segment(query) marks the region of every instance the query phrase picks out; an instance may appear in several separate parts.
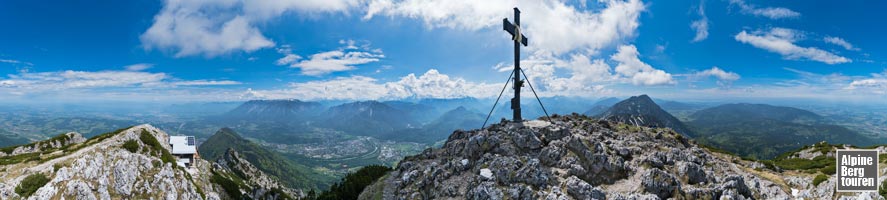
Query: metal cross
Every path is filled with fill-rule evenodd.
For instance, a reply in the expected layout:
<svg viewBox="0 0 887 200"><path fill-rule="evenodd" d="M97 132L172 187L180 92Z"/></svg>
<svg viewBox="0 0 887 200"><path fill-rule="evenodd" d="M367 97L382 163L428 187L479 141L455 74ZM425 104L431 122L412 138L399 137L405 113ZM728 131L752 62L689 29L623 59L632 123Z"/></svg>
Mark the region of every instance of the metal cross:
<svg viewBox="0 0 887 200"><path fill-rule="evenodd" d="M513 121L518 122L522 121L520 103L520 89L523 85L523 81L521 81L520 75L521 71L519 63L520 61L520 51L519 49L521 44L527 47L528 43L528 38L521 33L520 22L520 11L516 6L514 9L514 17L515 23L513 24L510 23L507 18L503 19L503 29L512 35L512 39L514 42L514 81L513 79L514 98L511 99L511 108L513 111Z"/></svg>

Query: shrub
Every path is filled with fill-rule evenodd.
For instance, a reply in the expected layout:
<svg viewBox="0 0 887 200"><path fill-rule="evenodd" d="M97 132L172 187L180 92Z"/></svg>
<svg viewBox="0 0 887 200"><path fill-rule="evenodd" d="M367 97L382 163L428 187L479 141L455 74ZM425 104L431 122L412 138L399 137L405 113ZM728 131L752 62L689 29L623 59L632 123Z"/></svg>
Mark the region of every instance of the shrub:
<svg viewBox="0 0 887 200"><path fill-rule="evenodd" d="M235 182L220 175L214 172L211 178L211 182L212 182L221 186L225 191L231 199L243 199L242 194L239 187Z"/></svg>
<svg viewBox="0 0 887 200"><path fill-rule="evenodd" d="M165 163L173 163L173 167L176 167L175 163L176 159L166 149L162 147L159 141L152 135L143 128L139 137L142 142L154 152L161 152L160 159Z"/></svg>
<svg viewBox="0 0 887 200"><path fill-rule="evenodd" d="M887 180L883 181L885 182L882 182L878 190L879 195L885 198L887 198Z"/></svg>
<svg viewBox="0 0 887 200"><path fill-rule="evenodd" d="M389 167L376 165L371 165L362 168L354 173L350 173L344 177L340 183L335 184L327 191L323 192L317 196L317 199L357 199L360 193L368 186L391 170Z"/></svg>
<svg viewBox="0 0 887 200"><path fill-rule="evenodd" d="M825 181L830 177L828 176L823 174L819 174L814 178L813 183L814 186L818 186L821 182Z"/></svg>
<svg viewBox="0 0 887 200"><path fill-rule="evenodd" d="M22 181L15 189L16 193L23 197L28 197L49 182L49 179L45 175L40 173L30 175L24 179Z"/></svg>
<svg viewBox="0 0 887 200"><path fill-rule="evenodd" d="M125 149L132 153L136 153L139 149L139 145L137 141L133 140L126 140L128 141L124 142L123 147Z"/></svg>
<svg viewBox="0 0 887 200"><path fill-rule="evenodd" d="M54 171L55 172L57 172L60 168L64 167L61 163L57 163L53 165Z"/></svg>
<svg viewBox="0 0 887 200"><path fill-rule="evenodd" d="M833 165L825 166L827 167L821 169L821 172L824 174L828 175L832 175L836 174L836 165L832 164Z"/></svg>

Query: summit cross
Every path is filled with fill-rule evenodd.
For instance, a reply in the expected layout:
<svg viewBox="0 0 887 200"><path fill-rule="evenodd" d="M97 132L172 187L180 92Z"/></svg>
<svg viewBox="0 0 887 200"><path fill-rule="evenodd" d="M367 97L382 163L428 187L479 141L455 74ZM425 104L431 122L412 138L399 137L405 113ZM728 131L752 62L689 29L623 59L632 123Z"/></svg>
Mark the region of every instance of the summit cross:
<svg viewBox="0 0 887 200"><path fill-rule="evenodd" d="M511 108L513 111L513 121L518 122L522 121L520 103L520 90L523 85L523 82L520 77L521 69L519 64L520 60L520 45L528 46L528 38L521 33L520 22L520 11L516 6L514 9L514 17L515 23L513 24L509 22L507 18L503 19L503 29L511 35L514 43L514 78L513 82L514 96L511 100Z"/></svg>

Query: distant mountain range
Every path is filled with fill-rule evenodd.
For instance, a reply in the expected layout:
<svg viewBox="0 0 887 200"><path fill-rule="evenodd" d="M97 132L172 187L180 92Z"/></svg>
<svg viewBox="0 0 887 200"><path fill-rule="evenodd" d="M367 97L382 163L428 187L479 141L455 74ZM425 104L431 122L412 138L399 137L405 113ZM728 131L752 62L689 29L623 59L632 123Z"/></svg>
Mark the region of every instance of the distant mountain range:
<svg viewBox="0 0 887 200"><path fill-rule="evenodd" d="M348 103L332 107L325 112L323 118L322 126L333 129L343 131L349 134L371 136L388 133L402 129L419 127L422 125L411 118L408 112L396 109L386 104L376 101L363 101L359 102Z"/></svg>
<svg viewBox="0 0 887 200"><path fill-rule="evenodd" d="M369 136L384 140L429 143L446 139L454 130L477 128L484 122L486 104L476 99L466 98L462 99L428 99L408 101L370 101L348 102L328 107L321 103L295 100L265 100L249 101L223 115L225 119L234 119L234 125L223 123L218 124L235 126L246 135L253 138L284 143L317 142L342 137L330 135L331 131L348 135ZM731 151L743 156L770 158L782 152L820 141L834 143L869 144L870 139L843 127L829 124L823 117L802 109L758 104L729 104L703 109L709 104L681 102L651 98L646 94L622 100L615 98L605 98L597 101L584 112L602 118L634 125L654 127L667 127L698 140L702 143ZM552 114L568 112L574 104L581 105L583 101L569 98L544 98L543 102ZM544 115L536 102L525 100L524 117L539 114ZM496 116L511 113L506 102L496 109ZM680 120L670 111L680 114ZM499 120L494 116L493 121Z"/></svg>
<svg viewBox="0 0 887 200"><path fill-rule="evenodd" d="M457 129L468 130L480 127L485 119L485 115L475 112L473 112L464 107L460 106L443 114L437 119L420 128L413 128L401 130L382 136L381 139L387 139L401 141L406 141L424 143L432 143L446 139L451 134Z"/></svg>
<svg viewBox="0 0 887 200"><path fill-rule="evenodd" d="M249 101L222 115L212 118L210 122L219 126L228 126L239 127L245 135L261 139L289 143L302 143L300 141L316 141L323 137L313 135L317 133L328 134L329 131L339 131L344 134L362 136L371 136L382 139L398 141L433 142L445 139L454 129L476 128L482 125L484 115L472 109L480 103L475 99L465 98L463 99L426 99L415 102L401 101L363 101L344 103L327 108L320 103L295 100L257 100Z"/></svg>
<svg viewBox="0 0 887 200"><path fill-rule="evenodd" d="M242 104L224 115L227 119L234 120L256 120L280 122L283 121L289 121L306 120L321 114L325 109L320 103L314 102L308 102L297 100L252 100Z"/></svg>
<svg viewBox="0 0 887 200"><path fill-rule="evenodd" d="M626 123L637 126L641 126L669 128L686 135L693 135L690 131L681 121L662 109L647 95L641 95L639 96L634 96L619 102L610 107L608 110L598 115L599 118Z"/></svg>
<svg viewBox="0 0 887 200"><path fill-rule="evenodd" d="M769 159L787 151L823 141L835 144L852 144L862 146L874 144L878 141L841 126L829 124L820 116L812 112L796 108L758 104L727 104L701 110L691 115L691 119L688 123L695 133L694 138L701 143L713 146L730 151L742 156Z"/></svg>

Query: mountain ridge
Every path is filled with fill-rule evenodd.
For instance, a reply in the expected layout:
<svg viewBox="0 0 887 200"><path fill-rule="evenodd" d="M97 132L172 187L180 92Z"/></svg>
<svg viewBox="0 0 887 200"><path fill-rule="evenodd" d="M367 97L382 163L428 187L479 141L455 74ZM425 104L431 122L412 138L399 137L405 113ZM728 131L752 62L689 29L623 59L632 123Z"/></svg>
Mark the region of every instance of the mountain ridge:
<svg viewBox="0 0 887 200"><path fill-rule="evenodd" d="M638 95L619 102L610 107L608 110L598 115L596 117L631 124L637 126L646 126L666 128L670 128L680 133L687 135L693 135L691 131L679 120L666 111L661 108L647 95Z"/></svg>
<svg viewBox="0 0 887 200"><path fill-rule="evenodd" d="M263 188L269 185L239 184L231 179L244 180L228 168L199 158L194 159L190 168L184 168L177 165L176 160L170 153L169 135L149 124L142 124L109 132L81 141L69 133L64 135L70 142L61 142L61 140L47 140L34 143L37 150L10 156L0 156L0 195L0 199L129 199L228 199L239 196L260 197L274 193L274 188ZM277 199L282 196L276 195L269 195Z"/></svg>
<svg viewBox="0 0 887 200"><path fill-rule="evenodd" d="M218 160L230 155L229 150L233 149L239 156L253 164L252 165L268 174L271 177L278 180L289 187L305 190L328 187L331 183L325 182L320 180L323 175L315 174L310 168L293 162L287 159L278 153L267 149L242 137L235 130L228 128L222 128L200 145L198 149L202 156L210 160Z"/></svg>

